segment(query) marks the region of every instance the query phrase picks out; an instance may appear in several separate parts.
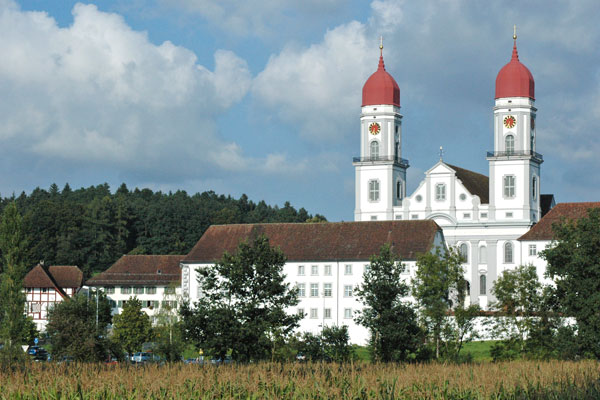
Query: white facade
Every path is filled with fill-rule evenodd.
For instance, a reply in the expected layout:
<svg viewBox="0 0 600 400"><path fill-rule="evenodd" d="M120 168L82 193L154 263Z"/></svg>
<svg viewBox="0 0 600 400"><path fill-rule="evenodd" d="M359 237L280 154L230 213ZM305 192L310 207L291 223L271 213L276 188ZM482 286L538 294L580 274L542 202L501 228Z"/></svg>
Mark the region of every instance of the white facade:
<svg viewBox="0 0 600 400"><path fill-rule="evenodd" d="M38 331L44 331L48 321L48 312L54 305L63 301L64 297L59 291L54 288L29 287L25 289L26 295L26 315L32 318ZM76 288L64 288L63 290L66 295L70 297L76 294Z"/></svg>

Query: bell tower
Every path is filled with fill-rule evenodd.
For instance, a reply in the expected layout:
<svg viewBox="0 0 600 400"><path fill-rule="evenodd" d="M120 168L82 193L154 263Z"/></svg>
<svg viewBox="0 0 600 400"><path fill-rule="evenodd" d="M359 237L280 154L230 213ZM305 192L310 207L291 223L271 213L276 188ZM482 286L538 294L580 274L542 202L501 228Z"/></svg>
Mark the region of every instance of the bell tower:
<svg viewBox="0 0 600 400"><path fill-rule="evenodd" d="M490 184L489 189L490 209L490 220L511 222L522 221L527 224L535 223L541 218L540 195L540 167L543 160L542 155L536 152L536 130L535 123L536 113L534 92L535 84L532 74L526 66L519 61L516 42L517 36L515 27L512 57L509 63L504 66L497 75L496 84L494 115L494 150L488 153Z"/></svg>
<svg viewBox="0 0 600 400"><path fill-rule="evenodd" d="M402 201L406 194L406 170L409 166L408 161L401 158L402 115L400 113L400 89L393 77L386 71L383 58L383 44L381 41L379 63L377 71L370 76L363 87L362 98L362 110L360 118L360 156L353 159L353 164L355 168L355 221L384 220L393 220L393 207L401 205Z"/></svg>

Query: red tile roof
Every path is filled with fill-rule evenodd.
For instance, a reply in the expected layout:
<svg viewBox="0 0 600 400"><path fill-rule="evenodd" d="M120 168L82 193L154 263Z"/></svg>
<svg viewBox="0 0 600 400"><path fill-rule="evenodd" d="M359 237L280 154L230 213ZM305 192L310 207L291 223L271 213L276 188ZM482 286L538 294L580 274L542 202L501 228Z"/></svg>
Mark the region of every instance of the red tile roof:
<svg viewBox="0 0 600 400"><path fill-rule="evenodd" d="M178 263L185 257L182 255L124 255L118 260L107 270L93 277L86 282L86 285L93 286L118 285L129 285L133 286L150 285L168 285L172 283L180 284L181 280L181 270Z"/></svg>
<svg viewBox="0 0 600 400"><path fill-rule="evenodd" d="M413 221L383 221L324 223L291 223L211 225L184 260L186 262L204 262L211 263L221 258L225 251L234 253L242 241L251 240L263 234L269 238L271 246L278 246L290 261L368 260L371 255L378 254L381 246L386 243L392 243L394 252L403 259L414 260L417 254L429 251L434 244L435 235L442 230L433 220L417 220Z"/></svg>
<svg viewBox="0 0 600 400"><path fill-rule="evenodd" d="M583 202L579 203L559 203L551 210L536 224L526 233L517 240L525 241L544 240L550 240L554 239L552 227L553 223L559 223L563 220L575 220L586 217L590 208L600 208L600 202Z"/></svg>
<svg viewBox="0 0 600 400"><path fill-rule="evenodd" d="M76 266L50 266L48 269L49 273L53 278L58 285L62 288L80 288L83 283L83 272Z"/></svg>
<svg viewBox="0 0 600 400"><path fill-rule="evenodd" d="M456 171L456 175L458 179L462 182L466 189L473 195L477 195L480 199L482 204L489 204L489 178L486 176L479 173L458 167L453 165L447 164L450 168Z"/></svg>
<svg viewBox="0 0 600 400"><path fill-rule="evenodd" d="M25 288L54 288L56 284L49 275L47 271L42 265L38 264L25 276L23 284Z"/></svg>
<svg viewBox="0 0 600 400"><path fill-rule="evenodd" d="M51 266L47 268L38 263L25 277L24 280L24 288L54 288L64 297L68 297L64 291L65 288L73 288L77 289L81 288L83 281L83 272L76 266Z"/></svg>

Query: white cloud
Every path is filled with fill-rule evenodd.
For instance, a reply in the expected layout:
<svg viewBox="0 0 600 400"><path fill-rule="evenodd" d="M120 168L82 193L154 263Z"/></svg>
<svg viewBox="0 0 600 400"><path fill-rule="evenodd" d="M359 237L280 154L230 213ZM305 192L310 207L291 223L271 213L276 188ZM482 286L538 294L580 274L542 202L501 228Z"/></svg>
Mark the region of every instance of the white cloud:
<svg viewBox="0 0 600 400"><path fill-rule="evenodd" d="M332 141L348 134L347 129L355 119L360 103L362 84L369 74L375 71L377 64L377 42L369 43L364 24L354 21L329 31L325 34L322 42L306 48L285 47L281 53L270 58L265 68L256 78L252 89L253 95L285 121L300 125L302 135L312 140Z"/></svg>
<svg viewBox="0 0 600 400"><path fill-rule="evenodd" d="M225 143L216 135L214 117L242 99L249 89L252 78L245 61L229 51L220 50L215 53L215 70L211 71L198 64L194 52L167 41L159 45L152 44L145 33L132 30L119 15L101 12L93 5L76 4L73 9L73 24L65 28L59 27L54 19L42 12L22 12L14 3L5 3L0 12L0 52L2 59L0 66L0 121L0 137L7 152L19 151L53 159L100 163L125 169L162 170L170 168L197 172L197 167L185 168L196 163L221 166L211 149L222 148L224 153L237 155L238 163L244 163L241 149L234 143ZM162 160L175 156L195 162L169 167Z"/></svg>

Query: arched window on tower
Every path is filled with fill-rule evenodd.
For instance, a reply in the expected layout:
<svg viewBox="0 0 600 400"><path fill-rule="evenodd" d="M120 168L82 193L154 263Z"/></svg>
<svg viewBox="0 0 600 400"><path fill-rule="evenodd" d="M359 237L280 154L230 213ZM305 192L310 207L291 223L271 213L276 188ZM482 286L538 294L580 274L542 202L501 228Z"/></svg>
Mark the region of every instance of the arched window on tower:
<svg viewBox="0 0 600 400"><path fill-rule="evenodd" d="M401 187L401 183L398 179L396 186L396 193L397 199L401 199L402 197Z"/></svg>
<svg viewBox="0 0 600 400"><path fill-rule="evenodd" d="M396 141L395 144L395 158L399 158L399 141Z"/></svg>
<svg viewBox="0 0 600 400"><path fill-rule="evenodd" d="M482 274L481 276L480 274L480 295L485 295L487 294L486 281L486 275Z"/></svg>
<svg viewBox="0 0 600 400"><path fill-rule="evenodd" d="M537 178L535 177L533 177L532 182L532 195L534 200L537 199Z"/></svg>
<svg viewBox="0 0 600 400"><path fill-rule="evenodd" d="M468 255L468 246L466 243L462 243L459 248L459 251L464 263L467 263L469 258Z"/></svg>
<svg viewBox="0 0 600 400"><path fill-rule="evenodd" d="M504 246L504 263L513 263L513 247L511 242L506 242Z"/></svg>
<svg viewBox="0 0 600 400"><path fill-rule="evenodd" d="M375 140L372 140L370 144L370 156L372 159L376 159L379 158L379 142Z"/></svg>
<svg viewBox="0 0 600 400"><path fill-rule="evenodd" d="M505 138L505 151L507 155L514 154L515 148L515 143L514 136L512 135L507 135Z"/></svg>

